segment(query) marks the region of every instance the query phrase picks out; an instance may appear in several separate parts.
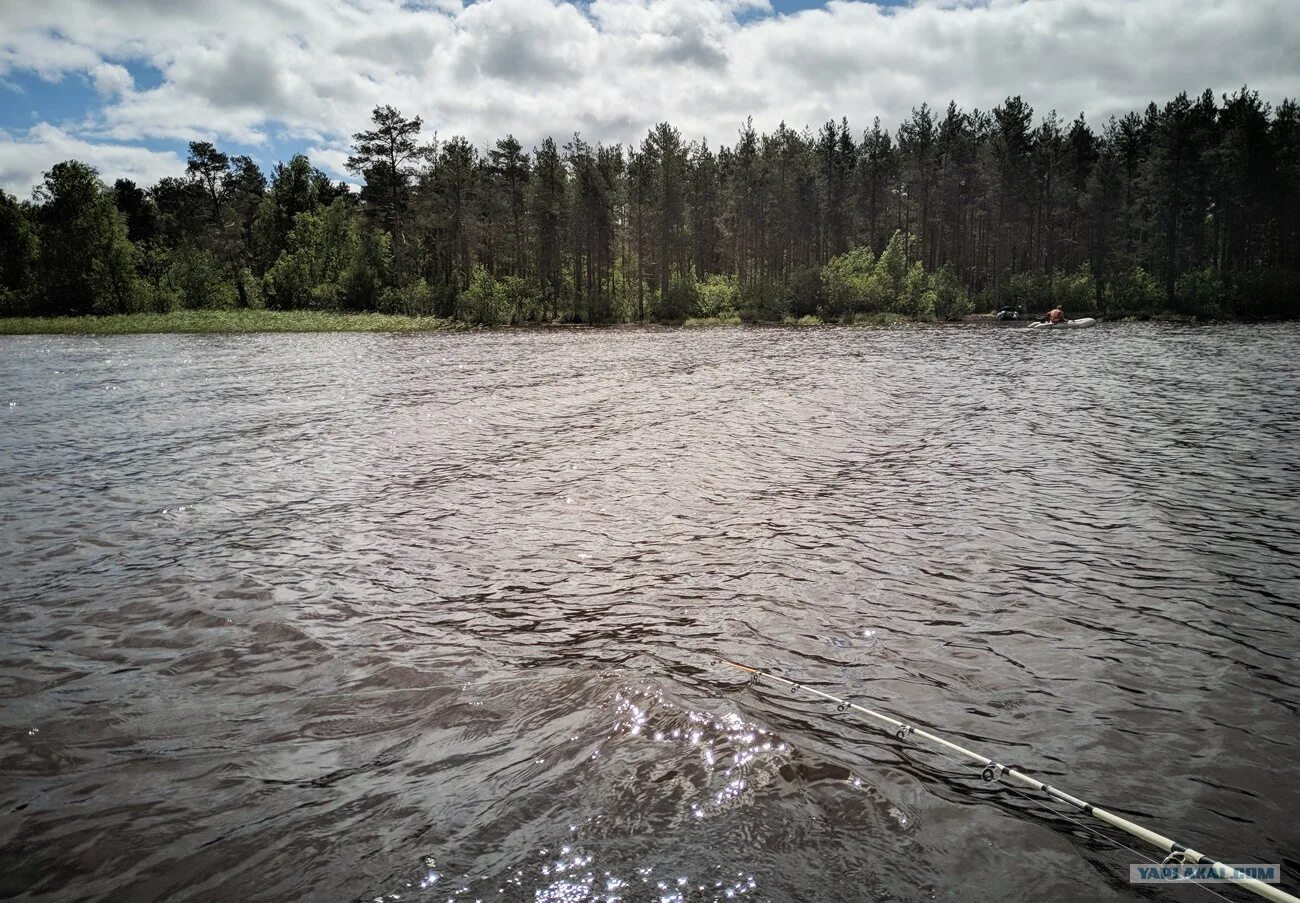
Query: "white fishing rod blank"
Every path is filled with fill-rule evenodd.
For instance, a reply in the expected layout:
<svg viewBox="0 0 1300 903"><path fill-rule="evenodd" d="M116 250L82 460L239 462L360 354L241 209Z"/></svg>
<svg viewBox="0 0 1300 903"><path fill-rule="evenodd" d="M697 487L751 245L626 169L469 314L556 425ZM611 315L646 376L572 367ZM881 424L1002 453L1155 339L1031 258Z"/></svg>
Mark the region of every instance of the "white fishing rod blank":
<svg viewBox="0 0 1300 903"><path fill-rule="evenodd" d="M896 739L903 741L913 736L923 738L933 744L981 766L984 781L994 781L1004 777L1065 804L1144 841L1166 853L1165 864L1195 864L1208 866L1216 878L1229 881L1275 903L1300 903L1300 899L1274 886L1247 875L1200 852L1106 810L1098 807L1038 780L1014 767L1002 764L930 732L880 712L789 679L726 659L724 663L751 675L754 680L766 680L835 703L839 711L853 711L885 726Z"/></svg>

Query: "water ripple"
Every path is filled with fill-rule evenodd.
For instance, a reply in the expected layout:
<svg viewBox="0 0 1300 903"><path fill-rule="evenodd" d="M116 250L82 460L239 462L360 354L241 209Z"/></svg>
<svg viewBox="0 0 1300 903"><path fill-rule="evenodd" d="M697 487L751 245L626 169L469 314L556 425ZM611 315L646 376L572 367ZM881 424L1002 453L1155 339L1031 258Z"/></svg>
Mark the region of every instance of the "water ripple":
<svg viewBox="0 0 1300 903"><path fill-rule="evenodd" d="M1300 383L1296 326L1183 328L1147 325L1041 335L1015 329L512 332L459 336L36 337L0 339L0 713L1 897L25 900L586 900L1137 899L1124 880L1129 856L984 785L969 767L905 746L827 707L744 683L715 666L719 655L763 664L942 731L1163 828L1227 861L1296 861L1295 729L1300 690L1294 645L1300 577Z"/></svg>

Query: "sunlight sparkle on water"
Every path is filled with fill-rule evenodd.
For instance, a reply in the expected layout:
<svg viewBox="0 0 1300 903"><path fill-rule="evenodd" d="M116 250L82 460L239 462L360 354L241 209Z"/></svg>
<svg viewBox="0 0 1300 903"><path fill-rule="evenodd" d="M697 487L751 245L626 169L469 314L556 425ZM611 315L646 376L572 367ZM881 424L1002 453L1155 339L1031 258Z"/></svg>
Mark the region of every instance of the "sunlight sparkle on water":
<svg viewBox="0 0 1300 903"><path fill-rule="evenodd" d="M767 784L788 759L789 745L773 739L771 734L756 727L734 711L722 714L684 710L665 699L654 687L638 691L620 692L614 697L618 718L614 733L635 737L647 736L651 743L674 745L699 756L707 786L700 787L706 794L703 803L689 803L689 812L697 820L719 812L745 798L747 793ZM651 725L651 721L680 720L684 714L686 725Z"/></svg>

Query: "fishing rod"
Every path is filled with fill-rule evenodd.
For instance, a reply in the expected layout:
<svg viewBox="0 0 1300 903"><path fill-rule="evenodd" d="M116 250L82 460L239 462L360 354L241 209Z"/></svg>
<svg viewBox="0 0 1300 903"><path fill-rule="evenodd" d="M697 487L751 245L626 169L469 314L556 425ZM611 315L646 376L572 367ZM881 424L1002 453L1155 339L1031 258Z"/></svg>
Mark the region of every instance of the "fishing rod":
<svg viewBox="0 0 1300 903"><path fill-rule="evenodd" d="M724 663L749 674L754 681L764 680L790 688L794 692L804 692L836 704L838 711L854 711L885 727L898 741L905 741L910 737L922 738L981 767L983 780L990 782L1006 778L1077 809L1085 814L1119 829L1167 853L1164 864L1182 865L1187 863L1207 866L1215 878L1230 881L1274 903L1300 903L1300 899L1191 848L1106 810L1073 796L1034 778L1015 767L1000 763L930 732L890 716L820 690L774 674L723 658Z"/></svg>

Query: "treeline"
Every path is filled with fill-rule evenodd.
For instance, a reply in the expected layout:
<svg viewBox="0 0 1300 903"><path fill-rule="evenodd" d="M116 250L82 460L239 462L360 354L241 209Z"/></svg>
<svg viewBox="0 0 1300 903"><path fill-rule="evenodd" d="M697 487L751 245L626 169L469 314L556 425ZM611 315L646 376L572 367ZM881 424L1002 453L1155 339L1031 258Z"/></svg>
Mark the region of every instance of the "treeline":
<svg viewBox="0 0 1300 903"><path fill-rule="evenodd" d="M859 135L846 122L760 134L747 123L733 145L713 148L662 122L633 147L547 140L529 152L510 135L482 151L463 138L422 144L420 120L381 106L355 140L348 166L362 188L332 180L300 155L264 174L252 159L191 143L186 173L144 189L125 179L108 188L84 163L60 162L26 203L0 193L0 313L66 315L235 307L404 313L485 323L675 321L695 316L764 321L811 316L844 321L887 313L942 319L1011 304L1031 313L1063 302L1071 312L1118 315L1293 316L1300 314L1300 108L1290 99L1272 107L1246 88L1217 100L1210 91L1112 119L1097 131L1081 117L1064 123L1053 113L1039 120L1018 96L989 111L920 107L892 134L878 122Z"/></svg>

